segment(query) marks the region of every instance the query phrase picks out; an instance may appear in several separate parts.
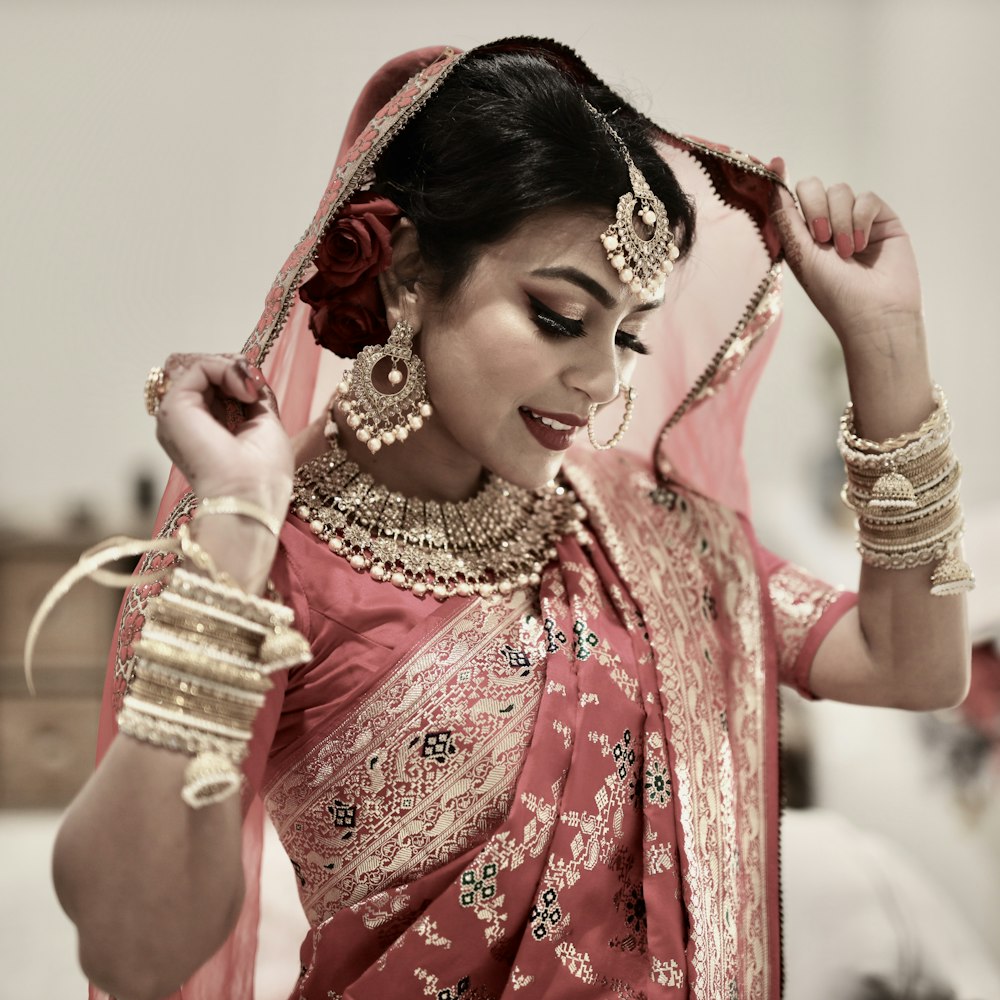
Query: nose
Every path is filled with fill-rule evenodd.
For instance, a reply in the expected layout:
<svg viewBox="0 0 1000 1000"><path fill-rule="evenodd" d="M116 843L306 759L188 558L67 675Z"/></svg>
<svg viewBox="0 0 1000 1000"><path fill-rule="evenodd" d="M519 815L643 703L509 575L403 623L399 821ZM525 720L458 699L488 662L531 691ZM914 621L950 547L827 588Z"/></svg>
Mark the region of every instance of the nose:
<svg viewBox="0 0 1000 1000"><path fill-rule="evenodd" d="M609 347L584 341L579 344L579 350L574 353L573 361L566 371L566 380L572 388L583 393L587 398L587 405L602 405L615 399L618 394L622 375L619 353L613 344Z"/></svg>

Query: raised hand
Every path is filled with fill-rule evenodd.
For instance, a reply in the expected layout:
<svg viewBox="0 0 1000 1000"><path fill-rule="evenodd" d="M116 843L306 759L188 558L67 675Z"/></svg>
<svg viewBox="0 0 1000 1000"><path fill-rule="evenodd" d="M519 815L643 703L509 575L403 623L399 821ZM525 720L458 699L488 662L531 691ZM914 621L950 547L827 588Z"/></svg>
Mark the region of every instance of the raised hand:
<svg viewBox="0 0 1000 1000"><path fill-rule="evenodd" d="M827 187L815 176L797 183L798 207L786 189L778 191L774 214L789 264L801 284L848 351L854 338L884 337L888 333L910 334L922 324L921 292L916 262L908 234L897 215L883 199L869 191L856 195L849 185L841 183Z"/></svg>
<svg viewBox="0 0 1000 1000"><path fill-rule="evenodd" d="M165 362L166 388L156 413L158 441L200 497L236 496L256 503L279 515L283 513L288 501L293 470L291 441L278 419L276 401L259 370L250 367L240 355L175 354ZM231 412L238 406L244 419L234 425Z"/></svg>

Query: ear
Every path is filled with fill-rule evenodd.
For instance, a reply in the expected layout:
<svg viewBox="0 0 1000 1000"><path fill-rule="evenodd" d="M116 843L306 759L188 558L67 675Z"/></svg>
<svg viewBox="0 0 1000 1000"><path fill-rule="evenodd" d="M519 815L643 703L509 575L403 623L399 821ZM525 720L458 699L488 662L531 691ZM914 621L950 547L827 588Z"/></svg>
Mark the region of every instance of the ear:
<svg viewBox="0 0 1000 1000"><path fill-rule="evenodd" d="M388 269L378 276L379 287L385 304L388 323L390 329L399 321L405 319L419 330L425 303L426 292L421 279L424 267L416 228L410 220L404 217L396 224L391 235L392 261Z"/></svg>

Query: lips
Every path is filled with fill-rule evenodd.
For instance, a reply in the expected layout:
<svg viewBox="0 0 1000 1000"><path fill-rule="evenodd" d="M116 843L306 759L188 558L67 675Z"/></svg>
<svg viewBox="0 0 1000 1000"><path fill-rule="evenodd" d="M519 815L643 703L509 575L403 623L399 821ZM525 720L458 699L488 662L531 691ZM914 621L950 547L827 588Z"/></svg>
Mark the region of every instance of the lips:
<svg viewBox="0 0 1000 1000"><path fill-rule="evenodd" d="M563 451L569 448L577 430L586 423L585 419L574 414L552 413L522 407L519 411L529 431L541 445L552 451Z"/></svg>

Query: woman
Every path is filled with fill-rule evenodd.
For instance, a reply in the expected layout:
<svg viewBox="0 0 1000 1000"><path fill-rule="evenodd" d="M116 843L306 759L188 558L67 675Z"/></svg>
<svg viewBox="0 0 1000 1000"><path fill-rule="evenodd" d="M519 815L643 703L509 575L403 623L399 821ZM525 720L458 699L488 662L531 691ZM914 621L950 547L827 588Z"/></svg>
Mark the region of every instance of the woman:
<svg viewBox="0 0 1000 1000"><path fill-rule="evenodd" d="M808 180L798 187L801 212L781 183L780 166L660 131L601 84L572 52L554 43L514 38L461 55L449 49L414 52L386 66L363 93L318 215L280 273L243 356L172 357L146 387L160 440L193 492L175 476L162 508L163 536L180 536L183 560L157 584L142 580L125 601L106 696L105 737L122 732L66 818L55 853L59 898L80 929L82 965L100 987L124 998L166 995L191 977L183 996L250 996L258 791L287 847L311 926L295 996L779 996L781 956L777 878L777 677L814 696L921 709L960 701L968 667L961 591L971 580L956 554L961 520L946 409L928 374L916 271L904 229L881 199ZM854 407L841 436L865 564L856 601L758 549L748 525L739 450L742 419L777 316L778 260L783 253L843 345ZM315 343L355 360L327 415L306 423L325 401ZM622 424L602 441L594 417L616 399ZM628 432L630 446L653 452L653 463L606 451ZM599 452L565 454L586 427ZM144 569L164 571L170 561L156 554ZM228 794L246 776L241 803Z"/></svg>

